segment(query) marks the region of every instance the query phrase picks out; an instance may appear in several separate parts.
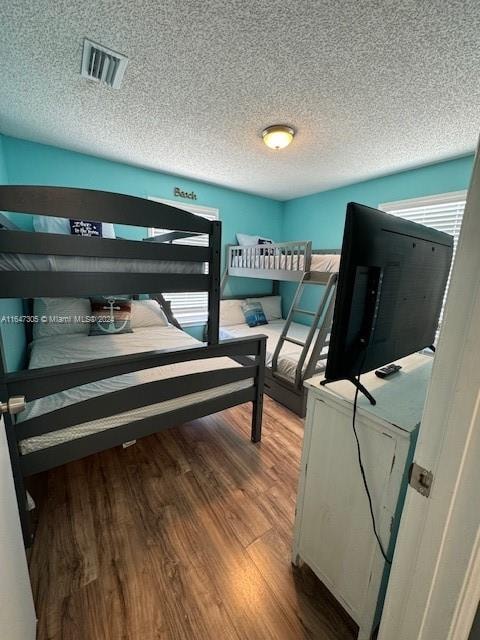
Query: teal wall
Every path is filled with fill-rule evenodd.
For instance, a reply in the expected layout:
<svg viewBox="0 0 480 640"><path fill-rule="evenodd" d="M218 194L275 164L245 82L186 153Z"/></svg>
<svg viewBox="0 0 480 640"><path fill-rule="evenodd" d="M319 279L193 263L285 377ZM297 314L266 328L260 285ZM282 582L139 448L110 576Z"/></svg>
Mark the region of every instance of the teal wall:
<svg viewBox="0 0 480 640"><path fill-rule="evenodd" d="M7 170L5 158L4 145L4 136L0 135L0 184L7 184L8 182L7 174Z"/></svg>
<svg viewBox="0 0 480 640"><path fill-rule="evenodd" d="M282 235L284 239L299 240L312 240L314 248L340 248L342 239L346 205L352 200L375 208L381 203L467 189L473 166L473 155L464 157L346 186L341 188L325 191L308 196L291 200L284 203Z"/></svg>
<svg viewBox="0 0 480 640"><path fill-rule="evenodd" d="M174 196L174 187L180 187L186 192L194 191L197 195L196 205L218 208L222 225L222 243L236 243L235 233L260 234L280 242L282 223L282 203L272 200L209 184L148 170L32 142L4 136L2 142L4 163L8 169L8 180L10 184L31 184L65 186L105 190L143 197L154 196L189 204L191 201ZM267 294L271 292L271 282L263 280L254 281L236 278L231 280L226 295L247 294ZM145 237L146 231L137 228L117 225L117 235L134 239ZM12 213L10 217L19 226L28 230L32 229L32 216ZM186 328L195 337L202 338L203 326ZM21 359L9 356L9 368L17 367ZM13 301L8 308L18 310L21 301ZM19 335L19 328L15 326L16 334Z"/></svg>
<svg viewBox="0 0 480 640"><path fill-rule="evenodd" d="M272 200L213 185L127 165L53 147L13 138L4 137L4 148L10 184L38 184L98 189L143 197L154 196L188 204L192 202L174 196L174 187L178 186L188 192L193 191L198 195L195 204L219 209L222 226L222 238L224 243L235 243L236 232L264 235L277 241L281 240L282 224L282 203ZM249 293L252 283L235 281L235 292ZM138 231L123 226L117 231L124 237L138 237ZM31 229L31 221L25 215L16 215L15 220L23 219L22 226ZM263 282L259 291L268 291L271 284Z"/></svg>
<svg viewBox="0 0 480 640"><path fill-rule="evenodd" d="M53 147L0 135L0 183L21 184L42 184L100 189L144 197L155 196L182 202L189 202L174 196L174 187L178 186L187 191L196 191L198 198L196 204L218 208L222 222L224 243L235 243L236 232L265 235L276 241L287 240L312 240L315 248L339 248L341 244L346 206L349 201L356 201L376 207L379 203L467 189L474 156L468 156L343 187L284 202L268 199L213 185L127 165ZM226 295L269 293L272 287L269 281L234 278ZM9 368L17 368L21 364L24 348L18 327L4 325L1 333L8 331L10 350L7 356ZM21 313L21 301L0 301L0 311L15 314ZM281 291L284 298L284 313L289 308L295 285L282 282ZM134 227L120 227L116 232L125 237L140 238L145 232ZM319 287L308 291L303 305L312 308L318 299ZM12 214L17 224L27 229L31 229L31 217ZM193 327L188 330L197 337L202 336L202 327Z"/></svg>
<svg viewBox="0 0 480 640"><path fill-rule="evenodd" d="M286 240L312 240L314 249L341 248L346 207L348 202L354 201L374 207L382 203L467 189L473 166L474 155L464 157L422 167L417 169L406 171L375 179L357 183L341 188L321 192L308 196L284 202L282 237ZM288 310L296 286L289 283L282 283L281 290L283 298L284 312ZM313 308L322 289L318 287L306 291L303 307Z"/></svg>
<svg viewBox="0 0 480 640"><path fill-rule="evenodd" d="M6 348L4 355L5 360L4 364L8 370L17 370L23 366L26 349L26 340L23 325L5 321L7 319L3 317L21 316L23 312L23 306L21 300L9 299L0 299L0 329L2 341ZM0 135L0 184L8 184L8 177L4 146L5 142L4 136Z"/></svg>

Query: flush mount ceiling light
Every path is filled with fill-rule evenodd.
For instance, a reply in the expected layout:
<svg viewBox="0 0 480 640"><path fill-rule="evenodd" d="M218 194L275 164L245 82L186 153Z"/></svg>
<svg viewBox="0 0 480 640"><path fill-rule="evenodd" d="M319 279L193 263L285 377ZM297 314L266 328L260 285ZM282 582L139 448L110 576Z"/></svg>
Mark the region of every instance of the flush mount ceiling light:
<svg viewBox="0 0 480 640"><path fill-rule="evenodd" d="M274 125L266 128L262 133L264 143L270 148L276 150L282 149L288 146L292 141L295 134L294 129L286 125Z"/></svg>

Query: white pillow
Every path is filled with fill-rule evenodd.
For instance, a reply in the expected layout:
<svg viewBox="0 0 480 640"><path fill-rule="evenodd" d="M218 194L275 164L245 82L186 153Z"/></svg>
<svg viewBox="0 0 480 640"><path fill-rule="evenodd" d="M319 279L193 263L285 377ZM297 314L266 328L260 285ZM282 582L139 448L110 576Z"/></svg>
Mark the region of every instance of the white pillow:
<svg viewBox="0 0 480 640"><path fill-rule="evenodd" d="M267 321L282 319L282 301L281 296L266 296L268 297L254 298L247 298L247 303L256 302L260 302L263 308Z"/></svg>
<svg viewBox="0 0 480 640"><path fill-rule="evenodd" d="M168 319L157 301L149 299L145 300L132 300L131 311L131 328L134 329L143 327L160 326L168 326Z"/></svg>
<svg viewBox="0 0 480 640"><path fill-rule="evenodd" d="M273 240L264 237L258 236L253 236L245 234L237 233L236 235L238 244L242 246L247 246L267 244L272 244Z"/></svg>
<svg viewBox="0 0 480 640"><path fill-rule="evenodd" d="M220 326L231 326L245 323L245 318L242 309L242 304L245 300L236 299L232 300L220 300Z"/></svg>
<svg viewBox="0 0 480 640"><path fill-rule="evenodd" d="M52 233L69 235L71 234L70 223L69 219L65 218L47 216L35 215L33 218L33 226L35 231L38 232ZM116 239L113 223L102 223L102 236L106 238Z"/></svg>
<svg viewBox="0 0 480 640"><path fill-rule="evenodd" d="M89 316L91 315L91 306L89 298L39 298L34 300L34 315L38 317L38 322L33 323L33 340L41 338L53 336L73 334L81 334L88 335L90 328Z"/></svg>

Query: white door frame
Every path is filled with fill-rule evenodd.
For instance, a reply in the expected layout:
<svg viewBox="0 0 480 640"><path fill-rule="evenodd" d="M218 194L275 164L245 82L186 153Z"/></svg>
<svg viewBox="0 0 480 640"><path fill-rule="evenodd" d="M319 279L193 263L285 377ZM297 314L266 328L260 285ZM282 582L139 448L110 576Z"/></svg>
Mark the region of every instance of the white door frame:
<svg viewBox="0 0 480 640"><path fill-rule="evenodd" d="M480 158L477 152L445 313L443 327L440 337L415 455L416 462L435 474L429 499L425 498L409 486L395 552L378 640L467 640L480 597L480 299Z"/></svg>
<svg viewBox="0 0 480 640"><path fill-rule="evenodd" d="M36 634L36 618L18 510L3 417L0 414L0 638L11 640L35 640Z"/></svg>

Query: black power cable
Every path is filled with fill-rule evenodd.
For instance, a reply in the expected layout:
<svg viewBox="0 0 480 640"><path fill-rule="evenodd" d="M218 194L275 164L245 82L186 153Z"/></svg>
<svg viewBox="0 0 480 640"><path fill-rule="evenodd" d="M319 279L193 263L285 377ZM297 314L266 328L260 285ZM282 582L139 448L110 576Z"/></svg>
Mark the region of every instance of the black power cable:
<svg viewBox="0 0 480 640"><path fill-rule="evenodd" d="M356 422L357 406L359 390L357 385L354 398L352 425L357 447L358 461L364 486L368 500L370 513L373 527L374 534L378 543L381 553L385 561L390 565L392 564L392 560L388 558L377 530L376 522L372 502L371 496L363 464L360 445L356 427ZM366 357L367 350L366 350L356 379L359 384L360 382L360 377Z"/></svg>

